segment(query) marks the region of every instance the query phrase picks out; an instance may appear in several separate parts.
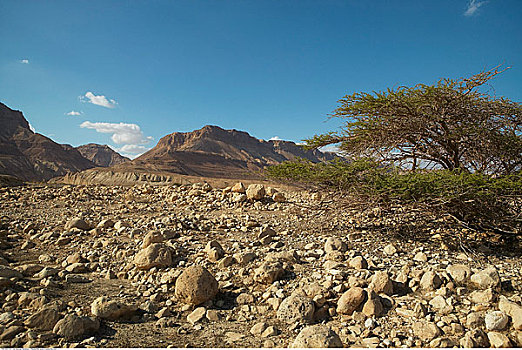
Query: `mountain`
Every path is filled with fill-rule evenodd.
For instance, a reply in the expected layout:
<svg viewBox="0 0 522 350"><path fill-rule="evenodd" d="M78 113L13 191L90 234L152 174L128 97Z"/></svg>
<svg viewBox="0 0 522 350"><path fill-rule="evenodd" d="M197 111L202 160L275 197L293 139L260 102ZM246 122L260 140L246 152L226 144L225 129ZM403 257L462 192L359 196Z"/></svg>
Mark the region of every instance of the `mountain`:
<svg viewBox="0 0 522 350"><path fill-rule="evenodd" d="M0 174L11 175L24 180L35 181L42 181L71 172L77 172L96 166L91 161L83 157L76 149L61 145L42 135L30 130L29 124L20 111L13 110L0 102Z"/></svg>
<svg viewBox="0 0 522 350"><path fill-rule="evenodd" d="M84 157L93 162L96 166L103 167L108 167L120 164L130 160L130 159L121 155L106 145L102 145L91 143L84 145L75 148L80 152L80 154Z"/></svg>
<svg viewBox="0 0 522 350"><path fill-rule="evenodd" d="M264 167L300 157L315 162L333 160L337 156L332 153L324 153L317 150L310 150L306 151L293 142L277 140L264 141L250 136L247 132L234 130L226 130L219 127L208 125L198 130L184 133L176 132L163 137L155 147L134 160L115 167L115 169L130 169L174 173L186 175L222 178L249 178L258 177L260 172Z"/></svg>

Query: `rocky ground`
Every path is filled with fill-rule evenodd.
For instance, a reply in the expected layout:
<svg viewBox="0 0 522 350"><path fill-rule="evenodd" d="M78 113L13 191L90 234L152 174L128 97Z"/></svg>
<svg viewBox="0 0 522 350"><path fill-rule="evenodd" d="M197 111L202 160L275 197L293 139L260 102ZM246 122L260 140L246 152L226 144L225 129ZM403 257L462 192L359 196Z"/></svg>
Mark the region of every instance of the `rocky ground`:
<svg viewBox="0 0 522 350"><path fill-rule="evenodd" d="M516 347L522 345L522 260L520 256L520 236L502 246L502 238L486 232L476 232L449 216L438 215L416 206L355 206L330 194L293 190L278 191L259 185L218 189L206 184L157 186L143 185L131 187L75 186L56 184L0 187L0 347L311 347L454 347Z"/></svg>

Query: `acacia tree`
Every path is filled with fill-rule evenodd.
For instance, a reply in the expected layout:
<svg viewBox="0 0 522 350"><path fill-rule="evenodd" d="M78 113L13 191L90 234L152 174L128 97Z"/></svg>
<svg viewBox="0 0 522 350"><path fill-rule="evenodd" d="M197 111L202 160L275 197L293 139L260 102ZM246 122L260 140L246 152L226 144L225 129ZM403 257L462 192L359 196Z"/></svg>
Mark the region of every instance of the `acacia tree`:
<svg viewBox="0 0 522 350"><path fill-rule="evenodd" d="M414 170L419 167L437 167L451 170L462 169L490 174L509 174L522 168L522 105L502 97L498 98L479 91L481 87L502 71L498 66L491 70L480 73L466 79L442 79L433 85L418 84L413 87L401 87L380 92L367 93L361 92L346 96L339 100L340 105L330 116L346 119L339 131L315 136L305 141L309 149L338 143L340 150L353 157L372 157L380 160L407 165Z"/></svg>

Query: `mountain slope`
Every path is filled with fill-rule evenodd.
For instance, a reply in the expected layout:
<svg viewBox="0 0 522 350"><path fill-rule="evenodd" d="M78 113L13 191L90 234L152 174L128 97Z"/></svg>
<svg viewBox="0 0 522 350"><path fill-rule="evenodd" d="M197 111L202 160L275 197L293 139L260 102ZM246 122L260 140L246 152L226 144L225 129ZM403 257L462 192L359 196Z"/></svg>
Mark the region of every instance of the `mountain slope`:
<svg viewBox="0 0 522 350"><path fill-rule="evenodd" d="M130 159L121 155L106 145L102 145L91 143L87 144L76 147L76 150L78 150L82 156L93 162L96 166L107 167L120 164L130 160Z"/></svg>
<svg viewBox="0 0 522 350"><path fill-rule="evenodd" d="M201 129L184 133L175 132L162 138L155 147L133 161L125 163L115 168L166 172L188 175L224 178L247 178L258 177L260 172L264 167L300 157L315 162L331 160L335 158L334 154L317 151L306 151L292 142L279 140L271 141L259 140L242 131L232 130L225 130L216 126L206 126Z"/></svg>
<svg viewBox="0 0 522 350"><path fill-rule="evenodd" d="M54 177L64 175L69 172L77 172L96 166L92 162L85 158L76 150L65 147L40 134L34 132L30 130L28 122L20 111L16 111L11 109L4 104L0 102L0 174L12 175L24 180L35 181L40 181L47 180Z"/></svg>

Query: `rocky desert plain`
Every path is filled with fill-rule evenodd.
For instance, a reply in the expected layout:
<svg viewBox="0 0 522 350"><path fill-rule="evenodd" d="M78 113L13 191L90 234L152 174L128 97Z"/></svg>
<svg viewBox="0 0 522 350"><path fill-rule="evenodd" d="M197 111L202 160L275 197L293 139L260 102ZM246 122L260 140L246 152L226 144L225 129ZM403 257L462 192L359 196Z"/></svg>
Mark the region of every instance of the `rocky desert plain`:
<svg viewBox="0 0 522 350"><path fill-rule="evenodd" d="M505 236L473 229L449 215L433 212L419 204L398 205L363 202L331 190L296 187L238 175L300 155L320 161L331 156L318 152L306 154L291 142L257 140L243 132L208 126L191 133L176 133L163 137L155 148L133 161L123 159L105 147L90 144L83 148L59 144L31 131L21 113L0 104L2 127L0 133L0 171L11 176L0 176L0 348L11 347L367 347L520 347L522 343L522 268L520 235ZM232 179L218 178L225 173L233 175Z"/></svg>
<svg viewBox="0 0 522 350"><path fill-rule="evenodd" d="M214 187L207 183L117 186L46 184L31 184L1 188L0 346L5 347L389 347L517 347L522 343L521 269L520 246L498 254L484 244L474 247L468 245L466 238L474 234L449 218L434 216L418 208L366 206L354 208L334 194L287 187L276 189L268 184L236 184L224 188Z"/></svg>

